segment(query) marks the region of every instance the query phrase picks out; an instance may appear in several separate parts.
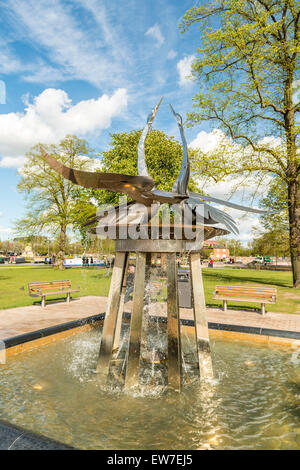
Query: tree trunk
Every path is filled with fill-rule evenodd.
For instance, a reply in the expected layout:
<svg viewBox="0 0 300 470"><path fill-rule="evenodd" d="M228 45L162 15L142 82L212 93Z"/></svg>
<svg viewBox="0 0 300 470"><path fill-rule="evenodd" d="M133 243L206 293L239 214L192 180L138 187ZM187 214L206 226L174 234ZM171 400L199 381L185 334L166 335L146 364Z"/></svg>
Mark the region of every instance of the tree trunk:
<svg viewBox="0 0 300 470"><path fill-rule="evenodd" d="M290 236L290 249L292 266L293 274L293 287L300 288L300 183L299 176L296 180L292 180L288 185L289 201L289 214Z"/></svg>
<svg viewBox="0 0 300 470"><path fill-rule="evenodd" d="M287 148L287 162L288 192L289 214L290 242L290 250L293 274L293 287L298 288L300 287L300 182L299 167L297 155L295 124L295 114L292 94L293 88L294 70L287 74L286 86L284 100L286 112L284 119L285 119L285 128Z"/></svg>
<svg viewBox="0 0 300 470"><path fill-rule="evenodd" d="M62 270L64 269L64 262L66 246L66 226L62 224L61 228L59 242L59 252L57 256L57 262L56 264L59 269Z"/></svg>

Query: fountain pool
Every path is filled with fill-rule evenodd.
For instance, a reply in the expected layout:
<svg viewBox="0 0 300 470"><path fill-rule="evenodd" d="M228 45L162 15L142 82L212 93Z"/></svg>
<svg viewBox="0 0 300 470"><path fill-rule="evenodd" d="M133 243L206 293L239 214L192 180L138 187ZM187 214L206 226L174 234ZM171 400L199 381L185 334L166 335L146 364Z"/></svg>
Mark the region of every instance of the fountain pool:
<svg viewBox="0 0 300 470"><path fill-rule="evenodd" d="M200 384L193 378L193 370L186 365L194 352L189 350L189 334L183 334L183 349L185 353L186 383L181 394L163 388L163 361L159 364L145 360L144 385L129 393L104 387L95 371L98 356L100 328L94 328L89 331L43 346L8 360L7 364L0 366L0 418L78 448L87 449L287 449L300 449L300 363L291 349L271 348L243 342L211 341L215 377L213 381ZM157 386L146 387L149 380Z"/></svg>

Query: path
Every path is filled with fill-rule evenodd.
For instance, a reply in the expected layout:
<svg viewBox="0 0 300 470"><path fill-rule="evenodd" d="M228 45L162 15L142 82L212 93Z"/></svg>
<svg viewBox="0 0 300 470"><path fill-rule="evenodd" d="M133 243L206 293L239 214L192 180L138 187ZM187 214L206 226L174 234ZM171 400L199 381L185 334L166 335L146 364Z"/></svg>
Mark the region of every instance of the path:
<svg viewBox="0 0 300 470"><path fill-rule="evenodd" d="M38 305L27 306L4 310L0 310L0 339L8 338L14 336L79 319L105 312L107 297L88 296L72 300L70 304L66 303L65 301L52 303L48 303L44 310ZM225 313L219 308L207 308L207 318L209 322L236 325L248 326L300 332L300 315L291 314L269 313L263 318L260 314L253 311L229 310ZM166 310L166 303L155 304L156 312L150 310L150 314L164 315ZM180 309L181 318L188 319L193 319L191 309ZM130 311L130 301L126 306L125 311Z"/></svg>

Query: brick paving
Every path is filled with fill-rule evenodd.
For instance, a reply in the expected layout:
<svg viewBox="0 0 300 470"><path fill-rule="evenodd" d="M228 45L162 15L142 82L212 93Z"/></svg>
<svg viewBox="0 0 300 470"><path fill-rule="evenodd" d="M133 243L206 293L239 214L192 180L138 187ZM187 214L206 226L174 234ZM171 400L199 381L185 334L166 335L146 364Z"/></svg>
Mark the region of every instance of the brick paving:
<svg viewBox="0 0 300 470"><path fill-rule="evenodd" d="M104 312L106 304L107 298L105 297L88 296L72 300L69 304L66 301L49 303L43 308L39 305L34 305L2 310L0 310L0 339L6 338L53 326L59 324L64 323L98 314Z"/></svg>
<svg viewBox="0 0 300 470"><path fill-rule="evenodd" d="M58 302L48 303L45 310L38 305L27 306L4 310L0 310L0 339L2 339L45 328L55 325L71 321L80 319L105 312L107 297L89 296L72 300L70 304L64 302ZM228 309L226 313L219 308L207 308L207 318L209 322L265 328L300 332L300 315L268 312L264 317L258 312L246 310L232 310ZM151 315L155 314L161 316L166 316L166 303L154 304L150 310ZM181 318L188 319L193 319L192 310L183 308L179 310ZM130 311L132 302L128 302L125 307L125 311Z"/></svg>
<svg viewBox="0 0 300 470"><path fill-rule="evenodd" d="M275 313L273 312L267 313L264 317L259 313L251 311L229 310L225 313L220 309L208 308L208 322L217 322L225 324L230 324L256 327L283 330L300 332L300 315L294 314Z"/></svg>

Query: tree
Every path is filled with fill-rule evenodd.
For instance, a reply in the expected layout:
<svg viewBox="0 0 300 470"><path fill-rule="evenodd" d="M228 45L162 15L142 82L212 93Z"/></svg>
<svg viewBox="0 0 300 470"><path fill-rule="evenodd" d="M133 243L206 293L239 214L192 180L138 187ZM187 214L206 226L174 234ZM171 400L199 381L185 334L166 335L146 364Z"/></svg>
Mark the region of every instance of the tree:
<svg viewBox="0 0 300 470"><path fill-rule="evenodd" d="M289 221L287 205L287 190L285 182L277 177L274 177L270 186L267 194L261 201L261 206L268 209L273 210L280 208L283 209L279 212L268 215L261 216L261 221L265 231L270 232L278 233L282 237L289 242Z"/></svg>
<svg viewBox="0 0 300 470"><path fill-rule="evenodd" d="M148 136L145 145L145 152L148 169L150 175L155 181L156 188L168 191L172 191L172 187L180 171L182 160L182 145L172 137L167 136L164 132L157 130L152 130ZM128 133L116 133L111 135L112 140L110 149L102 154L103 171L130 174L137 174L137 148L141 133L139 130L134 130ZM117 201L119 197L115 197L115 193L105 194L106 202ZM190 190L197 190L194 182L191 178L190 183Z"/></svg>
<svg viewBox="0 0 300 470"><path fill-rule="evenodd" d="M254 237L251 243L250 242L251 251L254 256L263 256L267 255L274 256L284 256L284 257L289 255L289 239L288 232L273 228L265 232L260 232L255 228L253 232Z"/></svg>
<svg viewBox="0 0 300 470"><path fill-rule="evenodd" d="M22 252L27 246L31 247L34 254L47 253L50 248L50 241L48 237L40 235L30 235L32 236L18 237L13 239L13 242L17 244L18 247L19 245L19 252Z"/></svg>
<svg viewBox="0 0 300 470"><path fill-rule="evenodd" d="M252 252L257 255L289 256L289 231L288 210L286 209L287 201L287 192L285 182L277 177L274 177L272 181L267 194L261 201L261 206L272 210L282 207L283 210L279 213L262 216L261 219L263 230L261 230L254 228L253 233L254 237L251 244Z"/></svg>
<svg viewBox="0 0 300 470"><path fill-rule="evenodd" d="M7 256L9 252L14 252L15 250L15 243L10 240L3 240L5 241L1 242L1 252L5 255Z"/></svg>
<svg viewBox="0 0 300 470"><path fill-rule="evenodd" d="M182 161L182 145L172 137L167 136L164 132L157 130L152 130L148 135L145 146L145 153L149 173L154 179L156 184L156 188L170 191L179 173ZM141 133L141 130L134 130L128 133L117 133L111 134L111 138L110 149L104 152L102 156L102 166L101 171L117 173L137 174L137 148ZM73 190L74 203L76 203L77 212L81 214L81 219L77 219L77 226L81 233L83 240L86 236L86 228L84 225L87 219L91 214L95 213L97 208L91 202L92 198L99 204L109 204L118 205L121 194L105 190L88 190L78 187ZM191 178L189 189L196 191L197 187Z"/></svg>
<svg viewBox="0 0 300 470"><path fill-rule="evenodd" d="M243 246L240 240L230 239L228 239L226 245L226 246L229 250L231 256L250 256L251 250L247 247Z"/></svg>
<svg viewBox="0 0 300 470"><path fill-rule="evenodd" d="M258 179L267 173L280 179L286 186L289 216L290 250L292 262L294 287L300 287L300 157L298 148L299 144L299 122L297 116L300 110L300 103L296 92L299 88L299 53L300 49L299 26L300 11L299 2L292 0L215 0L200 6L195 6L186 12L181 27L183 32L196 22L202 29L202 46L198 50L199 57L193 62L192 75L201 82L201 91L193 97L195 110L188 115L188 125L194 125L204 120L218 125L238 148L234 158L228 153L220 159L220 154L207 160L202 154L201 168L204 172L207 164L212 177L217 181L227 175L255 173ZM266 139L266 135L276 137L277 141Z"/></svg>
<svg viewBox="0 0 300 470"><path fill-rule="evenodd" d="M26 217L16 222L16 230L18 234L30 236L37 235L44 231L48 231L58 235L58 250L61 260L64 256L66 250L67 238L67 230L70 225L74 224L78 216L72 197L73 184L51 169L42 156L40 150L40 144L37 144L27 155L28 159L21 172L21 179L18 185L18 190L26 195L29 201ZM56 159L69 166L79 169L85 169L90 168L90 160L81 156L88 156L91 152L85 141L74 136L67 136L57 145L42 145L48 152L54 155Z"/></svg>

